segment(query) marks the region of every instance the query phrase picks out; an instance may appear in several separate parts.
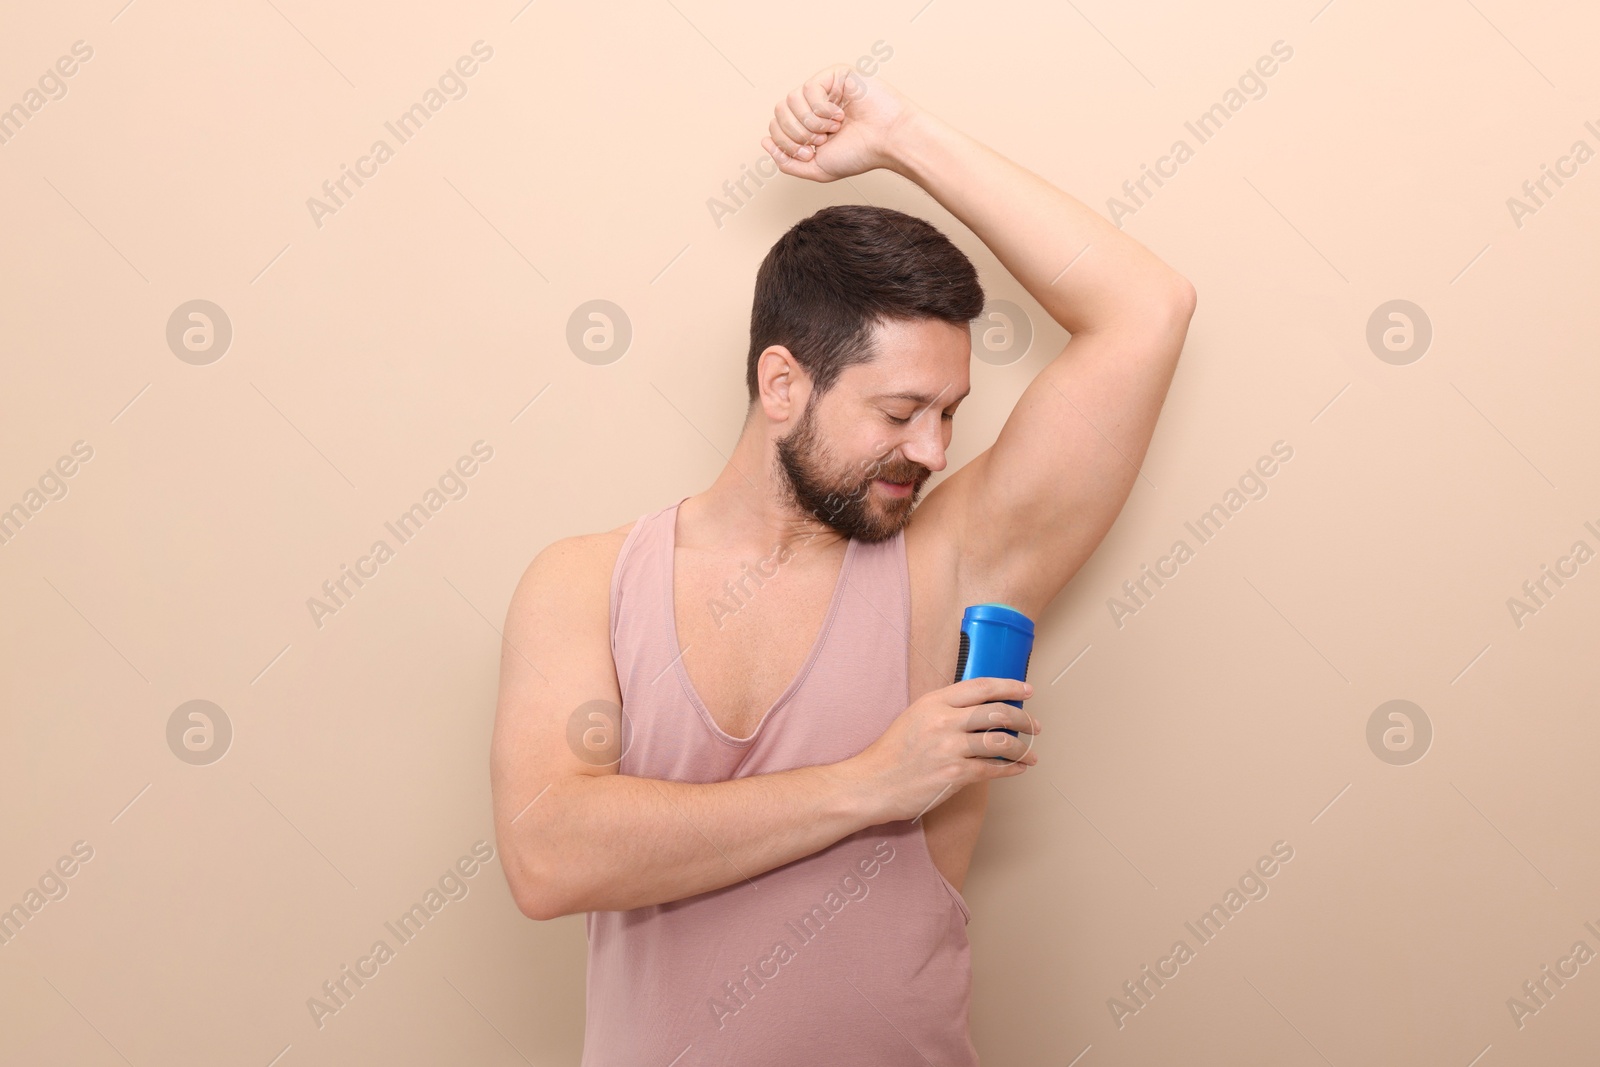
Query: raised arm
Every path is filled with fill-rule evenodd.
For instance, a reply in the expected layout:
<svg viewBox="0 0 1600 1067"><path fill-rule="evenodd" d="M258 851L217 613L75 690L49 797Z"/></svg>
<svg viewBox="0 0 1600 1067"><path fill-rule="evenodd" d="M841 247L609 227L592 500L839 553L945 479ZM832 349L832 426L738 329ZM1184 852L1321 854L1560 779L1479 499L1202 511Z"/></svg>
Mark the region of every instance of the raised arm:
<svg viewBox="0 0 1600 1067"><path fill-rule="evenodd" d="M764 145L787 174L827 182L878 167L891 169L917 184L975 233L1048 313L1072 335L1070 342L1028 385L994 444L931 491L920 507L961 544L962 586L1037 616L1099 545L1131 491L1175 369L1196 300L1192 285L1148 249L1072 196L937 118L886 83L841 66L820 71L780 105ZM937 408L917 415L937 420Z"/></svg>
<svg viewBox="0 0 1600 1067"><path fill-rule="evenodd" d="M919 111L897 144L897 168L964 222L1052 317L1072 334L1069 343L1027 386L992 446L937 487L965 548L962 582L967 588L990 590L1036 618L1102 542L1129 495L1147 451L1182 348L1196 299L1192 285L1145 247L1078 200L927 113Z"/></svg>

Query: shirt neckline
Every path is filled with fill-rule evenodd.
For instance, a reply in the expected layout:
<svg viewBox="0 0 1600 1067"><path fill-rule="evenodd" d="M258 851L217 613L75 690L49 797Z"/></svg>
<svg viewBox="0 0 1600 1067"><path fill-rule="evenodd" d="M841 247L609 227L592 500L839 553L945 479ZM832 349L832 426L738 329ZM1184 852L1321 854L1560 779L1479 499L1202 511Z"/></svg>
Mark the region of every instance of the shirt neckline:
<svg viewBox="0 0 1600 1067"><path fill-rule="evenodd" d="M856 554L858 541L853 538L848 539L846 550L827 610L817 636L797 673L759 720L749 736L741 738L729 734L718 725L689 677L683 658L686 651L680 643L675 612L675 557L677 512L687 495L669 508L665 520L667 525L666 552L665 608L667 627L671 645L675 652L673 667L683 690L708 728L718 738L728 744L746 746L754 742L773 715L786 704L802 686L818 658L839 607L852 561Z"/></svg>

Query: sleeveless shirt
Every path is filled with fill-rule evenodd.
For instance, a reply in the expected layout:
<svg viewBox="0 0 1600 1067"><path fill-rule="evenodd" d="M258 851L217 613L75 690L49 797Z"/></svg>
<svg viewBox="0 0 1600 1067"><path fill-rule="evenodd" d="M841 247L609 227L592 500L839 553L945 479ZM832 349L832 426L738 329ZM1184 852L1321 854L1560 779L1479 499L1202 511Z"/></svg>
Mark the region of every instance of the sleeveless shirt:
<svg viewBox="0 0 1600 1067"><path fill-rule="evenodd" d="M808 856L710 892L628 911L589 911L585 1033L581 1067L657 1067L869 1065L873 1067L975 1067L979 1062L968 1032L971 977L966 902L931 860L920 819L870 826ZM639 517L620 550L610 587L610 632L628 739L617 773L663 780L704 783L843 761L875 741L908 704L910 586L903 530L884 542L850 540L820 632L800 670L746 739L735 738L718 727L688 678L678 643L673 598L675 523L680 502ZM782 575L747 569L756 584ZM745 595L761 595L745 581Z"/></svg>

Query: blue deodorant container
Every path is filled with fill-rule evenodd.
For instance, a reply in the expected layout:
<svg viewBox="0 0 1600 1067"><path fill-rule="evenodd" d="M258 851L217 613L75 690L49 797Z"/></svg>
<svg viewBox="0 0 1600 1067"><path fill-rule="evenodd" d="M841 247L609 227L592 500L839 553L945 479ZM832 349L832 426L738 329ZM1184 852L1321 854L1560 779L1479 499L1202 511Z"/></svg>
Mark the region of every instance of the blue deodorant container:
<svg viewBox="0 0 1600 1067"><path fill-rule="evenodd" d="M1034 621L1012 607L999 603L984 603L967 606L962 617L959 648L954 682L977 677L1000 677L1025 680L1034 638ZM1019 708L1023 706L1021 701L1009 700L1003 702ZM992 727L1014 736L1018 732L1002 727Z"/></svg>

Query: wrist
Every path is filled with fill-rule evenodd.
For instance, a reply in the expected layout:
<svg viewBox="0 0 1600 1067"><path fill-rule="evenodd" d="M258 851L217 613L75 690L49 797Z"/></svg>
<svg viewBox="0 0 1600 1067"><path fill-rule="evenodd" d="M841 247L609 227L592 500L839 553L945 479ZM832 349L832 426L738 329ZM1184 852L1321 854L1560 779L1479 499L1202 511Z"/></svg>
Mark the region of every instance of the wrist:
<svg viewBox="0 0 1600 1067"><path fill-rule="evenodd" d="M864 753L839 762L814 768L823 778L829 800L828 811L849 825L849 833L887 820L883 791L877 783L877 777L868 764L864 763Z"/></svg>
<svg viewBox="0 0 1600 1067"><path fill-rule="evenodd" d="M928 172L931 149L948 130L938 117L913 104L907 104L905 110L894 121L885 135L884 148L885 162L883 166L920 185Z"/></svg>

